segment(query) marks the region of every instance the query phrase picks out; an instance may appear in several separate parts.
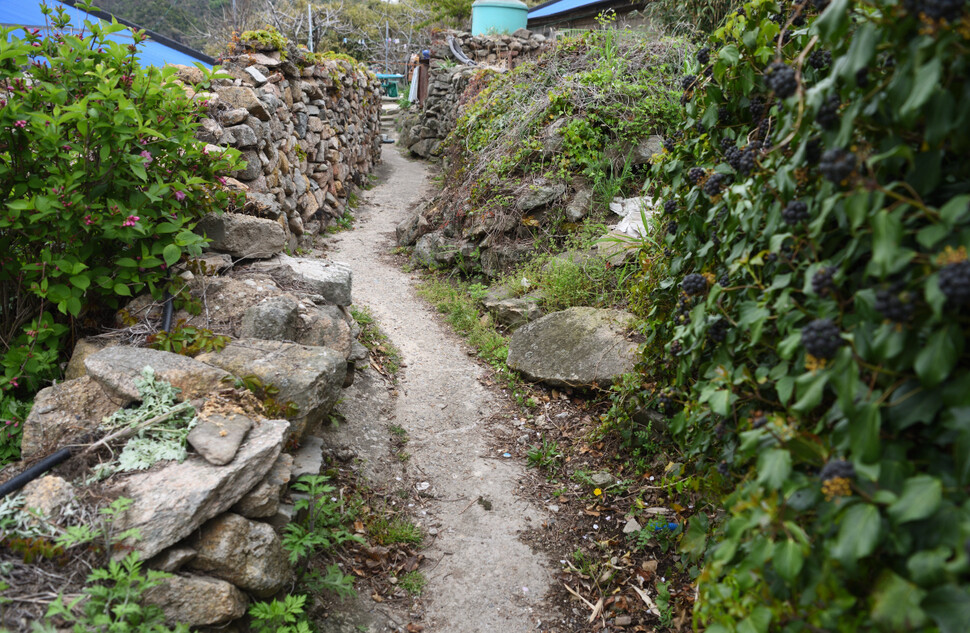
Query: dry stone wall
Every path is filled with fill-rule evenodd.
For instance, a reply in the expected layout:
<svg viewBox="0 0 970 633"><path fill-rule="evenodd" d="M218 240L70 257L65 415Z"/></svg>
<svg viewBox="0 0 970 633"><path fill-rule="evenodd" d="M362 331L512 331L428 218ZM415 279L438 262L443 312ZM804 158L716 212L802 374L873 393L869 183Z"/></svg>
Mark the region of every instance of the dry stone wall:
<svg viewBox="0 0 970 633"><path fill-rule="evenodd" d="M201 94L208 102L208 117L203 120L198 137L210 145L210 152L229 147L239 149L247 166L232 175L227 184L246 193L246 204L237 213L277 223L278 230L264 223L241 219L231 214L203 222L201 228L214 240L212 248L235 256L269 257L287 248L295 249L303 235L314 235L345 211L350 193L364 182L380 155L380 85L375 76L360 65L342 58L311 58L293 48L286 54L276 50L249 50L223 59L223 70L233 78L216 80L208 87L200 70L181 66L177 75L189 91Z"/></svg>
<svg viewBox="0 0 970 633"><path fill-rule="evenodd" d="M510 69L523 60L536 55L547 41L546 36L521 29L510 35L478 36L460 32L449 32L464 53L479 66L454 65L449 63L455 61L447 43L439 43L431 49L432 57L428 96L423 108L416 106L402 119L400 130L400 143L413 154L425 158L437 155L442 142L454 128L457 120L460 97L476 74L484 69L502 70Z"/></svg>

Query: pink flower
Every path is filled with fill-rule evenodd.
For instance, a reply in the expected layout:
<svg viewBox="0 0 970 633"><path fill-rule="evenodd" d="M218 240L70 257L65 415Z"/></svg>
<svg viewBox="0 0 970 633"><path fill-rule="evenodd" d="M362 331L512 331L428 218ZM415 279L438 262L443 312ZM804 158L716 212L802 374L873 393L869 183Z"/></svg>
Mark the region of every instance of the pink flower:
<svg viewBox="0 0 970 633"><path fill-rule="evenodd" d="M25 128L27 124L27 120L18 120L13 124L18 128Z"/></svg>
<svg viewBox="0 0 970 633"><path fill-rule="evenodd" d="M220 176L215 178L217 179L217 181L221 183L223 186L227 185L227 182L225 178Z"/></svg>
<svg viewBox="0 0 970 633"><path fill-rule="evenodd" d="M140 155L144 158L146 159L146 164L150 164L153 160L151 153L146 150L143 150Z"/></svg>
<svg viewBox="0 0 970 633"><path fill-rule="evenodd" d="M14 387L18 387L19 385L19 384L16 378L14 378L9 381Z"/></svg>
<svg viewBox="0 0 970 633"><path fill-rule="evenodd" d="M95 224L95 221L93 220L91 215L86 215L83 219L84 223L89 226Z"/></svg>
<svg viewBox="0 0 970 633"><path fill-rule="evenodd" d="M123 227L127 227L134 226L137 221L140 220L140 216L129 215L125 221L122 224Z"/></svg>
<svg viewBox="0 0 970 633"><path fill-rule="evenodd" d="M186 196L186 194L182 191L176 191L174 195L175 199L180 202L183 201Z"/></svg>

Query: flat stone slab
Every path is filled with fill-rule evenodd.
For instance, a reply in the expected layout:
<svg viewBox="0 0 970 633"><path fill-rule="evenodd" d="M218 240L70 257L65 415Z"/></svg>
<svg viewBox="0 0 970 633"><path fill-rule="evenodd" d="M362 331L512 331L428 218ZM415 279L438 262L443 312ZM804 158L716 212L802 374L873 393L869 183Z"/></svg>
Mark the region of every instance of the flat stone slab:
<svg viewBox="0 0 970 633"><path fill-rule="evenodd" d="M215 466L198 456L191 456L182 463L170 463L161 468L127 477L117 489L118 495L133 499L132 505L116 522L114 527L119 532L134 528L139 530L140 538L124 540L115 555L120 558L130 551L136 551L142 559L148 559L189 535L210 519L226 511L263 479L278 457L290 425L286 420L263 420L252 430L233 461L224 466Z"/></svg>
<svg viewBox="0 0 970 633"><path fill-rule="evenodd" d="M351 294L352 288L352 269L345 264L306 258L294 258L282 253L268 261L259 263L260 268L282 275L288 280L307 285L309 293L323 296L327 303L346 307L352 304Z"/></svg>
<svg viewBox="0 0 970 633"><path fill-rule="evenodd" d="M208 365L186 356L152 349L118 346L106 348L85 358L84 365L88 376L101 385L108 394L120 400L126 405L141 399L135 381L146 366L153 369L157 378L163 379L181 390L180 399L187 400L206 395L219 387L222 380L230 376L225 371Z"/></svg>
<svg viewBox="0 0 970 633"><path fill-rule="evenodd" d="M292 481L298 480L300 476L309 475L319 475L323 466L323 439L313 436L307 436L304 439L301 447L293 455L293 460L290 477Z"/></svg>
<svg viewBox="0 0 970 633"><path fill-rule="evenodd" d="M187 440L190 445L211 464L219 466L229 463L235 456L238 449L246 435L253 426L253 422L250 418L238 414L227 416L216 414L203 419L190 431Z"/></svg>
<svg viewBox="0 0 970 633"><path fill-rule="evenodd" d="M166 623L170 625L181 624L197 627L217 625L229 622L245 615L249 599L244 593L227 581L196 575L178 575L163 580L161 584L146 591L143 597L144 602L160 607L166 616Z"/></svg>
<svg viewBox="0 0 970 633"><path fill-rule="evenodd" d="M633 370L636 362L637 343L630 339L630 329L635 322L635 316L624 311L583 307L576 307L552 313L517 329L511 337L507 364L530 379L554 386L591 386L608 387L620 376Z"/></svg>
<svg viewBox="0 0 970 633"><path fill-rule="evenodd" d="M199 361L221 368L239 377L254 375L265 385L273 385L280 390L275 398L282 406L291 401L298 409L294 421L295 425L294 432L298 439L306 430L321 422L326 416L339 397L347 370L346 356L325 347L306 346L290 343L257 339L240 339L229 344L222 351L205 353L197 357Z"/></svg>
<svg viewBox="0 0 970 633"><path fill-rule="evenodd" d="M211 240L207 248L239 258L252 258L263 259L272 257L282 251L286 245L286 235L282 225L276 221L242 214L225 213L207 215L197 224L196 232L203 234Z"/></svg>

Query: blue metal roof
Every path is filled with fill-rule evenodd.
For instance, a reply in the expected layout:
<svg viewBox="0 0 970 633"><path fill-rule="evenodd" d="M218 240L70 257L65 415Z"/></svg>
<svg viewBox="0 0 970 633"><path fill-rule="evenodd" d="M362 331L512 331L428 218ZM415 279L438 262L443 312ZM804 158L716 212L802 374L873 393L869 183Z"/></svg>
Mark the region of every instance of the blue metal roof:
<svg viewBox="0 0 970 633"><path fill-rule="evenodd" d="M47 20L41 11L41 3L37 0L0 0L0 26L24 26L46 30ZM137 57L141 65L161 66L168 64L180 64L190 66L197 62L211 69L211 63L153 39L146 39L139 47ZM84 27L84 20L94 21L100 18L66 4L62 5L71 17L71 26L78 29ZM124 44L130 44L133 40L131 33L126 30L109 35L108 39ZM51 8L58 4L52 1L47 3ZM17 36L16 30L13 35Z"/></svg>
<svg viewBox="0 0 970 633"><path fill-rule="evenodd" d="M556 15L587 6L601 3L604 0L558 0L560 1L547 2L539 6L535 7L528 12L528 18L542 18Z"/></svg>

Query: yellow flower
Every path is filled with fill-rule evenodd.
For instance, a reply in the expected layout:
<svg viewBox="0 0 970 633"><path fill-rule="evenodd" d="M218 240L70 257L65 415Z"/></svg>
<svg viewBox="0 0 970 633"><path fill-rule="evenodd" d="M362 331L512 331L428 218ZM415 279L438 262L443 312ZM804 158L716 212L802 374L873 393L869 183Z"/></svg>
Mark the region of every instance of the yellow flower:
<svg viewBox="0 0 970 633"><path fill-rule="evenodd" d="M603 493L601 489L599 488L597 488L593 491L595 496L601 496Z"/></svg>

